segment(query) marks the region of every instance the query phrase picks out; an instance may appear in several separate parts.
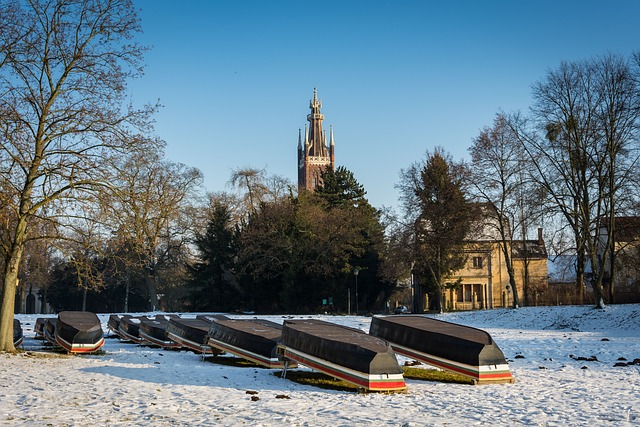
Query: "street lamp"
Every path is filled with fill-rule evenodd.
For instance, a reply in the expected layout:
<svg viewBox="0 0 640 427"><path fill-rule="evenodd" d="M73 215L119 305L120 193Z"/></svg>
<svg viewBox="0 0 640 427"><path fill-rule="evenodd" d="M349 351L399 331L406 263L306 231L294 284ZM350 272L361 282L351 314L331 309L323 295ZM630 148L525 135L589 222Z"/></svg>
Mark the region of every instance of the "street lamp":
<svg viewBox="0 0 640 427"><path fill-rule="evenodd" d="M355 294L356 302L355 300L356 306L356 310L355 312L357 316L359 312L358 303L358 276L360 269L357 267L355 267L353 271L353 273L355 277Z"/></svg>

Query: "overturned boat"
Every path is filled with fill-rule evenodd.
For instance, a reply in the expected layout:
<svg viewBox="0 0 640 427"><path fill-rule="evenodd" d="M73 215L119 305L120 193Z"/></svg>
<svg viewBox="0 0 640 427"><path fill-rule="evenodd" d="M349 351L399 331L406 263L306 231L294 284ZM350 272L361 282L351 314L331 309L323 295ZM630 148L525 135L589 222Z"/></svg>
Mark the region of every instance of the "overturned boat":
<svg viewBox="0 0 640 427"><path fill-rule="evenodd" d="M420 316L390 316L388 317L373 317L370 329L370 335L382 338L390 342L396 352L413 359L450 371L469 377L476 384L514 382L504 355L488 333L482 330L470 327Z"/></svg>
<svg viewBox="0 0 640 427"><path fill-rule="evenodd" d="M14 319L13 326L13 339L14 347L19 347L22 343L24 338L23 331L21 324L21 323L18 319Z"/></svg>
<svg viewBox="0 0 640 427"><path fill-rule="evenodd" d="M121 338L122 338L121 334L119 330L120 325L122 317L132 317L129 315L111 314L108 319L107 326L108 330L112 333Z"/></svg>
<svg viewBox="0 0 640 427"><path fill-rule="evenodd" d="M43 317L39 317L38 319L37 317L34 327L34 336L36 339L43 340L45 339L45 326L48 320L48 318Z"/></svg>
<svg viewBox="0 0 640 427"><path fill-rule="evenodd" d="M140 325L143 320L147 320L149 318L142 316L137 317L126 315L121 317L118 327L118 333L119 337L123 340L132 342L138 344L142 343L142 339L140 336Z"/></svg>
<svg viewBox="0 0 640 427"><path fill-rule="evenodd" d="M362 331L319 320L305 319L303 320L285 320L283 327L281 340L278 346L279 353L286 358L331 376L351 383L362 389L369 391L406 391L406 386L402 370L397 361L395 353L388 343L382 339L370 336Z"/></svg>
<svg viewBox="0 0 640 427"><path fill-rule="evenodd" d="M169 319L163 316L156 316L156 319L141 319L139 326L139 335L142 341L142 343L169 349L170 348L180 348L182 345L172 340L168 337L167 330L169 323Z"/></svg>
<svg viewBox="0 0 640 427"><path fill-rule="evenodd" d="M204 320L196 319L192 318L188 319L182 318L171 318L167 327L167 337L171 340L185 347L203 355L209 355L220 354L221 352L212 348L207 343L209 328L211 323Z"/></svg>
<svg viewBox="0 0 640 427"><path fill-rule="evenodd" d="M55 327L55 337L56 343L70 353L90 353L98 351L104 343L103 331L99 319L96 314L91 312L79 311L64 311L59 313Z"/></svg>
<svg viewBox="0 0 640 427"><path fill-rule="evenodd" d="M258 319L213 319L208 334L208 345L222 352L226 352L268 368L283 368L286 361L277 354L277 347L282 331L282 325L271 321Z"/></svg>
<svg viewBox="0 0 640 427"><path fill-rule="evenodd" d="M53 345L57 345L55 335L56 326L57 322L57 318L44 318L43 336L47 344Z"/></svg>

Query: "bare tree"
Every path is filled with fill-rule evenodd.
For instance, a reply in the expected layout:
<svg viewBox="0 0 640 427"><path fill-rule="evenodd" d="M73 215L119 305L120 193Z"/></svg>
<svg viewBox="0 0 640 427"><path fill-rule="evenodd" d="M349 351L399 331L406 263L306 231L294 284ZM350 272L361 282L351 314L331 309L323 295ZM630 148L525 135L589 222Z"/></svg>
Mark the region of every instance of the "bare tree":
<svg viewBox="0 0 640 427"><path fill-rule="evenodd" d="M518 288L516 283L512 252L514 235L519 222L518 196L522 183L524 163L519 153L517 141L507 124L503 115L498 115L494 121L493 127L483 129L469 150L472 160L472 170L471 189L478 200L489 209L488 214L496 220L485 223L493 229L491 235L495 235L504 257L510 284L513 294L513 307L517 308L519 304Z"/></svg>
<svg viewBox="0 0 640 427"><path fill-rule="evenodd" d="M34 313L43 312L46 306L46 292L50 279L50 275L52 263L52 241L44 237L48 235L55 235L45 228L49 223L43 223L38 226L38 231L33 233L39 238L28 240L25 244L25 250L21 265L17 290L16 301L20 303L20 307L15 307L16 312ZM41 291L42 302L38 312L36 291Z"/></svg>
<svg viewBox="0 0 640 427"><path fill-rule="evenodd" d="M293 195L294 185L287 178L277 175L267 175L266 169L245 168L233 170L229 182L233 189L237 191L237 200L242 202L242 209L246 216L255 214L261 204L277 202L281 201Z"/></svg>
<svg viewBox="0 0 640 427"><path fill-rule="evenodd" d="M266 191L266 187L264 183L265 177L265 169L243 168L245 169L238 169L233 171L229 182L233 189L238 190L244 194L243 198L246 212L250 215L254 214L262 200L262 197Z"/></svg>
<svg viewBox="0 0 640 427"><path fill-rule="evenodd" d="M614 252L613 220L617 212L617 198L630 181L637 162L638 98L638 74L633 72L630 62L618 56L611 55L604 58L561 64L559 68L550 72L544 80L534 85L533 127L521 116L511 116L510 124L520 139L523 149L533 158L537 178L553 200L553 204L572 230L576 260L577 286L581 293L584 289L587 270L597 307L604 307L604 294L603 283L608 265ZM603 240L598 232L603 222L608 223L609 232Z"/></svg>
<svg viewBox="0 0 640 427"><path fill-rule="evenodd" d="M135 152L123 162L113 165L113 184L109 190L102 193L101 204L106 213L113 233L125 236L134 253L124 261L129 268L137 270L146 280L149 294L149 307L152 311L158 308L157 282L164 263L168 262L178 249L186 244L188 239L189 222L185 219L185 215L202 181L200 170L163 160L161 152Z"/></svg>
<svg viewBox="0 0 640 427"><path fill-rule="evenodd" d="M3 20L0 30L0 186L11 220L3 245L4 261L2 306L0 312L0 351L14 351L12 336L12 320L19 269L27 240L34 237L31 226L45 208L50 207L49 217L64 225L66 208L89 193L97 191L105 183L103 167L106 159L123 155L133 146L147 144L147 140L132 137L132 133L145 132L155 107L134 108L125 105L127 80L140 74L144 48L131 40L141 29L135 8L130 0L32 0L26 1L0 0L0 14Z"/></svg>
<svg viewBox="0 0 640 427"><path fill-rule="evenodd" d="M609 252L609 284L608 291L609 302L613 303L615 299L614 286L616 259L616 234L615 219L625 201L619 196L634 186L639 157L640 115L640 63L636 62L635 67L633 63L618 55L609 55L595 60L595 70L597 82L596 89L599 99L595 112L599 128L600 141L598 177L600 187L605 190L602 195L607 214L601 221L607 231L604 250ZM592 263L596 258L592 257Z"/></svg>

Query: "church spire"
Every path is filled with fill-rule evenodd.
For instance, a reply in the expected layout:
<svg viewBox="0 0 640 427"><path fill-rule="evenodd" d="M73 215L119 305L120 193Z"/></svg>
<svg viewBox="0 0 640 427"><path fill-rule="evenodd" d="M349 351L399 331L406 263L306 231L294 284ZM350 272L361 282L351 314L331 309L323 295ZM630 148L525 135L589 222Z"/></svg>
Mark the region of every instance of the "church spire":
<svg viewBox="0 0 640 427"><path fill-rule="evenodd" d="M317 88L314 87L313 97L309 103L310 112L307 116L308 125L305 124L304 153L301 152L299 143L299 166L298 181L300 189L304 189L311 190L319 184L322 170L328 167L334 169L334 148L333 129L331 128L329 139L329 147L327 144L327 137L326 132L323 128L324 115L321 112L322 102L318 97L317 92Z"/></svg>
<svg viewBox="0 0 640 427"><path fill-rule="evenodd" d="M309 133L308 137L309 141L309 149L308 154L311 156L316 156L324 157L328 155L327 152L325 140L326 140L322 123L324 120L324 116L321 112L322 103L317 96L317 89L314 88L313 98L310 102L310 108L311 112L307 116L307 120L309 123Z"/></svg>
<svg viewBox="0 0 640 427"><path fill-rule="evenodd" d="M334 146L335 145L334 142L333 128L331 124L330 127L330 146Z"/></svg>
<svg viewBox="0 0 640 427"><path fill-rule="evenodd" d="M332 125L330 125L330 141L329 152L331 168L335 170L335 145Z"/></svg>

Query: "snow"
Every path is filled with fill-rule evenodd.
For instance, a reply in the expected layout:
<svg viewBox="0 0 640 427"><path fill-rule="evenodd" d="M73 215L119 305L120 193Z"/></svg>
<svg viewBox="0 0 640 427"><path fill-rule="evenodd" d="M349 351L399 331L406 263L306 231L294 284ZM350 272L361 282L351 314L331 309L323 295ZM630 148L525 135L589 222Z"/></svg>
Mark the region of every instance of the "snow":
<svg viewBox="0 0 640 427"><path fill-rule="evenodd" d="M411 380L407 380L408 393L399 394L359 393L327 390L302 385L274 376L276 370L219 365L188 351L163 350L107 339L104 354L72 356L41 352L41 343L32 338L36 315L17 315L25 331L24 352L17 355L0 354L0 426L81 426L94 424L104 426L355 426L534 426L640 426L640 365L614 366L623 357L629 363L640 357L640 305L616 305L601 310L577 306L543 307L451 313L434 316L439 319L481 328L490 333L508 359L516 383L478 386ZM368 331L371 318L352 316L313 316L318 318ZM251 316L282 322L286 316ZM108 315L99 315L106 334Z"/></svg>

